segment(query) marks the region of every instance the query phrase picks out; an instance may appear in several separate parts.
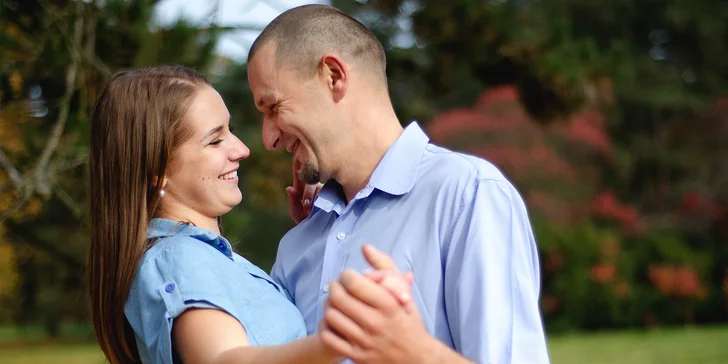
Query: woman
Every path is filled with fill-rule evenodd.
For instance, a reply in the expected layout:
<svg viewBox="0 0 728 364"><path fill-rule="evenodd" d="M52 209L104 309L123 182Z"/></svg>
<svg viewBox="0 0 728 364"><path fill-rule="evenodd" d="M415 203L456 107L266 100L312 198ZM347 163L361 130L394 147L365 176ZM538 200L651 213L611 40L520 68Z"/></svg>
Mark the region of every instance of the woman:
<svg viewBox="0 0 728 364"><path fill-rule="evenodd" d="M97 103L92 120L89 168L90 178L92 233L87 272L93 322L98 340L110 363L127 362L163 363L180 362L213 362L232 348L245 346L244 350L235 349L240 362L331 362L339 359L322 345L317 335L307 336L302 317L277 284L263 271L232 251L230 244L221 234L220 217L241 202L237 173L239 161L249 156L249 150L232 132L229 114L221 97L199 73L183 66L161 66L118 73L108 82Z"/></svg>

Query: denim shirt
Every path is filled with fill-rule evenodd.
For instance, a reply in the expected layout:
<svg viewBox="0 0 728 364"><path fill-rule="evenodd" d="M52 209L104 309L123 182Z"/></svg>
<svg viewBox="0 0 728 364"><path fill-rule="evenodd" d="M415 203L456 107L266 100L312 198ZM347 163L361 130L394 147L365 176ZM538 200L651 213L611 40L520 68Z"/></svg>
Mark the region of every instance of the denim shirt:
<svg viewBox="0 0 728 364"><path fill-rule="evenodd" d="M300 313L282 288L262 270L232 251L230 244L226 239L212 232L170 220L156 218L151 221L147 237L156 241L143 257L131 287L125 306L125 315L135 333L137 347L143 363L171 363L179 361L172 349L171 333L174 319L190 308L209 308L221 310L229 314L243 325L251 345L275 345L289 342L306 335L305 325Z"/></svg>

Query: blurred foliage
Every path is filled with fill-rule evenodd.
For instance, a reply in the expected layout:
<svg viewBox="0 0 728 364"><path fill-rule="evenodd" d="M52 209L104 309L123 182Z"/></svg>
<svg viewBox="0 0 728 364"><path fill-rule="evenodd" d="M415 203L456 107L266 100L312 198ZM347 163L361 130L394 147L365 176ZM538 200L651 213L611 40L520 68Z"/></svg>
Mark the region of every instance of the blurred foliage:
<svg viewBox="0 0 728 364"><path fill-rule="evenodd" d="M728 144L728 70L728 7L720 0L627 1L533 0L447 1L420 0L334 0L332 4L365 22L386 46L390 94L401 121L420 120L436 143L487 158L504 171L522 193L531 213L540 249L543 280L542 306L548 329L559 330L728 321ZM213 54L220 34L236 27L218 27L213 13L198 24L183 19L163 28L152 20L156 0L3 0L0 4L0 322L42 324L51 334L60 330L61 322L86 319L82 282L83 256L88 239L86 171L85 166L91 108L106 78L124 68L170 63L187 64L207 74L227 103L237 135L251 148L251 156L241 164L240 181L244 196L242 204L223 218L224 232L239 252L266 270L271 267L279 238L293 225L286 210L284 187L291 181L290 156L283 152L266 152L260 137L260 116L253 106L245 65Z"/></svg>
<svg viewBox="0 0 728 364"><path fill-rule="evenodd" d="M156 0L132 1L4 0L0 6L0 160L0 249L2 255L0 262L0 302L4 303L0 315L2 321L43 324L51 334L57 333L61 320L85 319L87 314L83 286L83 257L88 242L87 209L87 195L85 165L90 126L89 119L95 101L106 79L114 72L122 69L164 63L184 64L204 71L212 67L215 60L213 52L220 31L213 24L192 24L183 20L164 28L153 26L151 21Z"/></svg>

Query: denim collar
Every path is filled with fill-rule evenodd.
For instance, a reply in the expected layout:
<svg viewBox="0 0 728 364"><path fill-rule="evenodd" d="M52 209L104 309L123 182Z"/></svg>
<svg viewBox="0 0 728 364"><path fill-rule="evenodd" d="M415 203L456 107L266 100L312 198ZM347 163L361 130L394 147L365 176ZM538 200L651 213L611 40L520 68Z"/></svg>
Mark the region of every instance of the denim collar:
<svg viewBox="0 0 728 364"><path fill-rule="evenodd" d="M233 258L231 244L223 237L210 231L202 229L191 224L162 218L153 218L150 223L147 233L147 238L152 239L176 236L186 236L194 238L203 242L213 247L231 259Z"/></svg>

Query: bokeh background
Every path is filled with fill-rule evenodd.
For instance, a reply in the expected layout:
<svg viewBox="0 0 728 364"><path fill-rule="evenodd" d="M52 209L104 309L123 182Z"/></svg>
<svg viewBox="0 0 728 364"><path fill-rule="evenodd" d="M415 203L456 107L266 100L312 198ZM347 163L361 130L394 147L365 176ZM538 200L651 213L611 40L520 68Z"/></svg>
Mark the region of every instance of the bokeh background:
<svg viewBox="0 0 728 364"><path fill-rule="evenodd" d="M539 245L543 280L541 302L553 363L728 363L728 173L728 3L723 0L333 0L329 3L356 17L373 30L387 50L390 94L403 125L417 119L437 144L486 158L499 167L514 182L527 203ZM86 163L91 110L105 80L117 70L148 65L176 63L191 66L208 75L225 99L240 137L251 148L252 156L240 165L244 203L223 218L225 234L241 253L267 271L272 264L280 237L293 225L287 215L284 189L291 181L290 156L283 152L265 152L260 137L260 115L254 108L246 74L246 51L262 28L280 12L308 1L264 0L0 0L0 363L100 363L104 360L92 337L83 285L84 254L89 240L87 173Z"/></svg>

